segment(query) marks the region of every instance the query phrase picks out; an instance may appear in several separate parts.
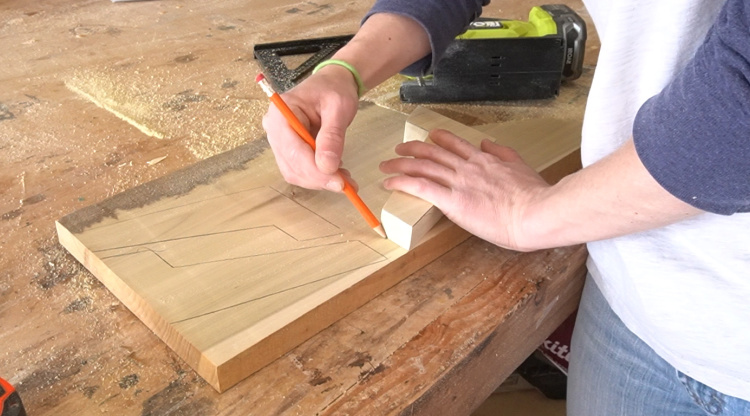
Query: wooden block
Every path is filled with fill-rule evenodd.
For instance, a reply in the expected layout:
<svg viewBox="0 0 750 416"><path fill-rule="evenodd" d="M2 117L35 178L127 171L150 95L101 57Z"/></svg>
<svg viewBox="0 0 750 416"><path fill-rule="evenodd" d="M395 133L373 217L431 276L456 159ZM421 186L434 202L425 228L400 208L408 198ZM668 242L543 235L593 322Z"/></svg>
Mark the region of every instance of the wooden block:
<svg viewBox="0 0 750 416"><path fill-rule="evenodd" d="M555 182L564 176L580 169L580 123L555 119L537 119L487 125L474 128L469 127L422 107L418 107L407 119L404 136L404 142L415 140L426 141L430 130L438 128L448 130L477 146L486 138L502 145L514 148L526 162L536 169L548 182ZM439 209L428 202L417 197L395 190L385 204L381 213L381 219L389 239L408 250L424 240L426 234L443 216Z"/></svg>
<svg viewBox="0 0 750 416"><path fill-rule="evenodd" d="M443 216L442 212L430 203L419 198L399 191L394 191L385 204L381 213L381 220L389 239L408 250L414 247ZM487 134L479 131L420 106L411 113L406 122L403 142L414 141L429 141L428 134L433 129L440 128L448 130L474 144L478 146L482 139L487 138Z"/></svg>

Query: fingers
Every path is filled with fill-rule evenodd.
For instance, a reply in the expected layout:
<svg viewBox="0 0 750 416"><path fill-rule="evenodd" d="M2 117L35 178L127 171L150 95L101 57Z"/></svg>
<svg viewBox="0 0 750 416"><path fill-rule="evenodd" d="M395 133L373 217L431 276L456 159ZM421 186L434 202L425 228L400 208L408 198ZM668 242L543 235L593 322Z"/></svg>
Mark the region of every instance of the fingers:
<svg viewBox="0 0 750 416"><path fill-rule="evenodd" d="M383 185L387 190L398 190L416 196L425 200L436 206L440 207L445 205L444 201L450 199L451 189L440 184L432 181L425 178L400 175L388 178L384 180Z"/></svg>
<svg viewBox="0 0 750 416"><path fill-rule="evenodd" d="M321 173L334 175L337 171L342 172L326 184L326 189L338 192L344 189L344 180L348 182L356 189L358 188L356 182L352 180L350 173L341 169L346 130L351 123L355 115L356 107L347 102L338 95L330 95L321 101L321 126L316 137L315 165Z"/></svg>
<svg viewBox="0 0 750 416"><path fill-rule="evenodd" d="M419 160L428 160L445 167L453 170L467 159L474 153L478 151L471 144L447 131L438 129L431 131L429 137L432 142L411 141L399 144L395 148L396 153L401 156L410 157ZM404 167L415 166L405 162ZM412 174L415 172L412 171L405 174ZM441 177L448 172L442 172ZM385 168L390 169L386 164Z"/></svg>
<svg viewBox="0 0 750 416"><path fill-rule="evenodd" d="M429 133L433 143L428 143L416 141L398 144L395 152L402 157L389 160L381 163L380 170L385 173L397 175L384 180L385 189L403 191L427 200L438 206L451 205L450 197L457 191L465 192L470 188L478 188L475 184L486 172L495 171L493 164L521 161L520 157L513 149L498 145L485 139L478 148L467 141L445 130L434 130Z"/></svg>
<svg viewBox="0 0 750 416"><path fill-rule="evenodd" d="M497 144L488 139L483 139L478 149L473 145L464 139L455 135L448 131L440 129L437 129L430 132L430 139L440 147L449 151L454 155L466 160L483 152L497 157L504 162L522 162L522 159L515 150L509 147ZM416 155L411 155L415 157L423 157ZM449 166L456 166L452 164Z"/></svg>
<svg viewBox="0 0 750 416"><path fill-rule="evenodd" d="M453 175L454 171L444 165L429 159L413 158L398 158L385 161L380 164L380 169L383 173L390 174L397 174L425 178L444 186L449 186L450 179Z"/></svg>
<svg viewBox="0 0 750 416"><path fill-rule="evenodd" d="M398 175L386 179L383 183L384 187L389 190L398 190L421 198L437 206L444 206L451 197L452 191L452 184L456 175L456 169L478 150L469 143L445 130L435 130L430 132L430 137L434 144L416 141L399 144L396 148L396 153L404 157L392 159L381 163L380 170L385 173Z"/></svg>
<svg viewBox="0 0 750 416"><path fill-rule="evenodd" d="M338 171L340 175L342 175L344 180L346 181L357 191L359 190L358 183L353 178L350 171L342 168Z"/></svg>
<svg viewBox="0 0 750 416"><path fill-rule="evenodd" d="M430 138L433 143L428 143L417 141L411 141L397 145L395 150L397 154L405 157L392 159L381 163L380 170L387 174L405 175L411 179L394 178L386 182L391 186L408 186L411 191L404 189L398 189L407 192L415 191L422 192L425 187L425 182L414 178L424 179L446 189L450 189L457 168L466 163L466 159L479 152L474 146L457 136L445 130L438 129L430 132Z"/></svg>
<svg viewBox="0 0 750 416"><path fill-rule="evenodd" d="M509 147L499 145L487 139L485 139L481 142L480 147L481 151L494 155L500 159L505 162L523 162L523 161L519 154L513 149Z"/></svg>
<svg viewBox="0 0 750 416"><path fill-rule="evenodd" d="M346 129L353 119L357 110L356 90L353 94L345 88L352 88L349 84L331 77L318 74L310 77L283 95L283 99L299 120L315 138L315 151L297 135L273 104L263 119L263 125L280 171L288 183L311 189L326 189L340 192L344 186L344 179L348 175L339 173Z"/></svg>
<svg viewBox="0 0 750 416"><path fill-rule="evenodd" d="M280 112L272 104L262 121L263 127L268 133L269 141L280 172L288 183L310 189L326 189L337 191L343 190L343 182L340 175L335 173L329 174L320 171L314 162L315 156L313 149L297 135ZM302 122L306 125L304 117L299 117Z"/></svg>
<svg viewBox="0 0 750 416"><path fill-rule="evenodd" d="M316 138L316 148L315 161L318 168L322 173L332 174L340 168L345 139L346 129L353 117L350 113L346 111L344 106L339 103L323 103L321 110L321 126Z"/></svg>
<svg viewBox="0 0 750 416"><path fill-rule="evenodd" d="M479 150L473 145L464 139L446 130L440 129L435 129L430 132L429 137L433 142L442 148L445 149L464 160L468 160L472 156L478 153Z"/></svg>

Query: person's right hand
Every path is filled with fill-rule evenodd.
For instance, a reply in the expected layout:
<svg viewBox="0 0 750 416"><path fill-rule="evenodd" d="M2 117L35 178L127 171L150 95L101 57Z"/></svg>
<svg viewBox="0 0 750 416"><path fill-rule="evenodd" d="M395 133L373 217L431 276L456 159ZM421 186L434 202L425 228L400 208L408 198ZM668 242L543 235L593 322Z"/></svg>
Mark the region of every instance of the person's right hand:
<svg viewBox="0 0 750 416"><path fill-rule="evenodd" d="M263 125L280 171L287 183L310 189L324 189L339 192L343 189L342 173L356 187L345 170L339 170L344 144L346 130L353 120L358 107L357 85L351 73L345 68L334 65L327 65L281 96L287 104L316 140L316 147L315 151L299 137L275 106L271 105L263 119Z"/></svg>

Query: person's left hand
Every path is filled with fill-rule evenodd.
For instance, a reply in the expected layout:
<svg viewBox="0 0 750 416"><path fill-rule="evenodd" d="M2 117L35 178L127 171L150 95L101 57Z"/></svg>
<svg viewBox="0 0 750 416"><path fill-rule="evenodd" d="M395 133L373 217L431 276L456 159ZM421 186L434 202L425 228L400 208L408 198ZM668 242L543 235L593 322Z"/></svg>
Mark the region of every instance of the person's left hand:
<svg viewBox="0 0 750 416"><path fill-rule="evenodd" d="M478 148L461 138L445 130L432 130L429 137L434 144L413 141L396 145L396 153L402 157L382 162L379 167L383 173L397 175L386 179L383 183L386 189L402 191L424 199L437 207L451 220L474 235L501 247L523 250L529 245L524 242L524 212L550 185L533 169L525 163L514 149L498 145L485 139Z"/></svg>

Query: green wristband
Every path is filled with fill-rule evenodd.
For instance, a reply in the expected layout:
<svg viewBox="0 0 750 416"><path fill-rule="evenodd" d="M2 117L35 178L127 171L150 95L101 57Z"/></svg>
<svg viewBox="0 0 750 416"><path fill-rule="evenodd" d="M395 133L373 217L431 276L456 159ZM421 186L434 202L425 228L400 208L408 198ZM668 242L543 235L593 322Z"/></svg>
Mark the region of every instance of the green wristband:
<svg viewBox="0 0 750 416"><path fill-rule="evenodd" d="M366 88L358 71L350 64L342 60L332 59L330 60L326 60L318 64L313 70L313 74L322 68L328 65L338 65L343 67L347 69L353 76L357 85L358 90L357 93L359 98L366 92Z"/></svg>

